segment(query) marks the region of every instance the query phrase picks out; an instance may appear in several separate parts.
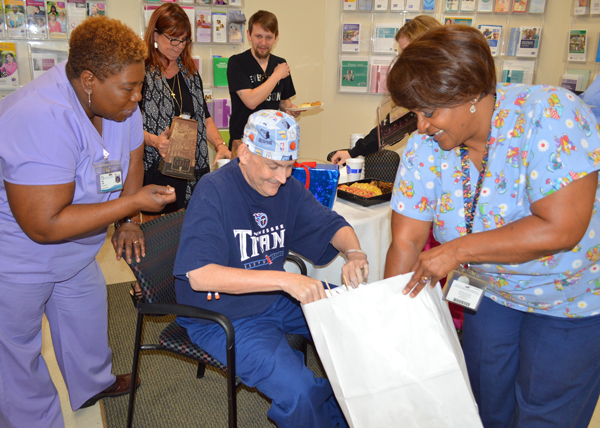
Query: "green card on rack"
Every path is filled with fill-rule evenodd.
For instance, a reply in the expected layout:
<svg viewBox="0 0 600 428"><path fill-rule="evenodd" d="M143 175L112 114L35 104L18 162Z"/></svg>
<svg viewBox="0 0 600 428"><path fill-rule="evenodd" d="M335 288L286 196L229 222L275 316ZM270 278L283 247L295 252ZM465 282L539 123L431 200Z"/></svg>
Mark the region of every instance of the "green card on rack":
<svg viewBox="0 0 600 428"><path fill-rule="evenodd" d="M228 86L227 73L227 66L229 58L219 57L213 57L213 68L214 86Z"/></svg>

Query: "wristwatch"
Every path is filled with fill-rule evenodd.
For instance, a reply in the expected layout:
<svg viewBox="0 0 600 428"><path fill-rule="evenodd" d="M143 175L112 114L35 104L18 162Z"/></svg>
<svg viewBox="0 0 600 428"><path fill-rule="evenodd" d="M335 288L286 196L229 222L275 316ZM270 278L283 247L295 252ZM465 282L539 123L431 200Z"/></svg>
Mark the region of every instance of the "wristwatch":
<svg viewBox="0 0 600 428"><path fill-rule="evenodd" d="M119 228L123 223L131 223L139 225L141 224L141 220L139 215L136 215L132 217L127 217L115 222L114 225L115 230Z"/></svg>

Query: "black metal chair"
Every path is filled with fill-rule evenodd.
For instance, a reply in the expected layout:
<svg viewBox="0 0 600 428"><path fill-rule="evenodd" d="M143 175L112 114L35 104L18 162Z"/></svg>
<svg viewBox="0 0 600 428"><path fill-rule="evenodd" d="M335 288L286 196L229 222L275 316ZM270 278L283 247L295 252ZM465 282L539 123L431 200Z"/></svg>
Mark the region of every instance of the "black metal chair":
<svg viewBox="0 0 600 428"><path fill-rule="evenodd" d="M141 226L145 236L146 255L139 264L134 259L130 266L142 290L135 307L138 311L132 369L132 379L136 379L138 374L140 351L153 350L165 350L194 359L198 362L197 378L203 378L207 363L226 374L227 382L229 427L237 427L236 390L242 381L235 376L235 348L234 344L235 334L234 329L229 319L220 313L177 303L175 293L175 280L173 276L173 268L178 247L185 211L180 211L149 221ZM159 344L141 344L143 323L145 315L173 315L198 318L216 322L224 329L226 336L227 361L225 366L191 341L186 330L174 320L159 334ZM127 419L127 428L132 426L135 404L136 384L132 381ZM306 339L300 335L287 335L288 341L293 348L302 350L306 356ZM290 254L288 260L296 264L302 274L306 275L306 266L300 258Z"/></svg>
<svg viewBox="0 0 600 428"><path fill-rule="evenodd" d="M370 178L387 182L394 182L400 161L400 156L396 151L386 150L382 150L365 156L364 168L365 172L365 178Z"/></svg>

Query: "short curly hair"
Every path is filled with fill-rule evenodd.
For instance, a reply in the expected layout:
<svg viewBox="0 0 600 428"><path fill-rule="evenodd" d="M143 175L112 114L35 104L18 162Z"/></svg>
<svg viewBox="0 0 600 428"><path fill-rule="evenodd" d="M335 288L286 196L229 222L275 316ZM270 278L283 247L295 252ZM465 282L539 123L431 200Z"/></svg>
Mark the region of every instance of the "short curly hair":
<svg viewBox="0 0 600 428"><path fill-rule="evenodd" d="M69 53L66 71L69 79L78 78L84 70L91 71L96 77L102 81L108 77L118 73L128 66L135 63L144 62L148 54L147 48L144 42L131 28L117 20L104 17L90 17L80 24L72 31L69 43Z"/></svg>
<svg viewBox="0 0 600 428"><path fill-rule="evenodd" d="M462 25L448 25L434 28L419 36L404 49L392 66L387 76L387 87L394 103L410 110L417 110L455 107L478 97L482 98L488 94L495 93L496 81L495 63L486 40L482 33L477 29Z"/></svg>

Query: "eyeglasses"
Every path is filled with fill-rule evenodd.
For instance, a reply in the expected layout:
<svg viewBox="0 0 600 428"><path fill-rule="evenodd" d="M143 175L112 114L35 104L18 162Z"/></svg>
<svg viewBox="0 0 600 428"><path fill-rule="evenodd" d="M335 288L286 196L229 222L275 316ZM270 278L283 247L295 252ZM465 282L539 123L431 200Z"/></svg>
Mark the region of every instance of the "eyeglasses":
<svg viewBox="0 0 600 428"><path fill-rule="evenodd" d="M174 38L171 38L163 33L161 33L163 36L169 40L171 45L174 46L179 46L177 45L182 44L185 46L186 46L192 42L191 39L187 38L182 40Z"/></svg>
<svg viewBox="0 0 600 428"><path fill-rule="evenodd" d="M262 74L260 77L260 82L263 83L268 79L268 76L266 74Z"/></svg>

